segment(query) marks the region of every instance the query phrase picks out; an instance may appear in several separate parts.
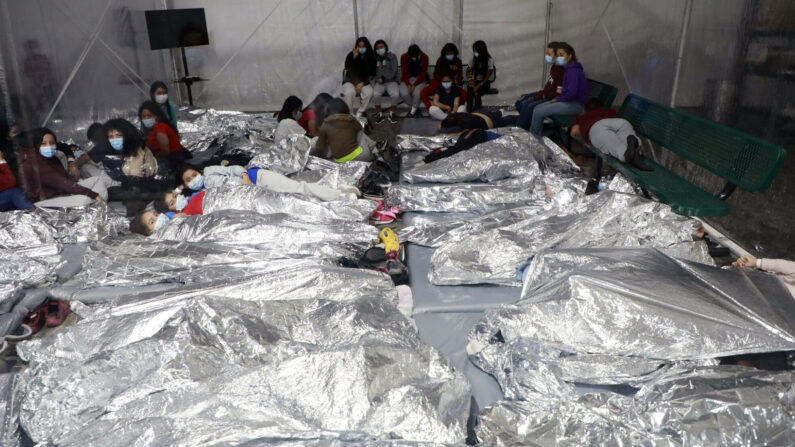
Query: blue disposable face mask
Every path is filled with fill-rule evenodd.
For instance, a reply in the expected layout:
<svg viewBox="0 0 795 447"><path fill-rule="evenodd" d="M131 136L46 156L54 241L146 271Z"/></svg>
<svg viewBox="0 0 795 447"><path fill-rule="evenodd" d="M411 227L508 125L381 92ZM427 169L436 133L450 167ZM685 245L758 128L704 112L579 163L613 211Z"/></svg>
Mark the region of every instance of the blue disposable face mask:
<svg viewBox="0 0 795 447"><path fill-rule="evenodd" d="M384 56L386 53L386 49L382 48L378 49L377 48L376 53L380 56Z"/></svg>
<svg viewBox="0 0 795 447"><path fill-rule="evenodd" d="M188 202L188 197L180 194L176 197L176 201L175 206L177 211L181 211L187 206Z"/></svg>
<svg viewBox="0 0 795 447"><path fill-rule="evenodd" d="M155 123L156 123L155 119L151 118L149 119L144 119L143 118L142 123L146 128L150 128L154 127Z"/></svg>
<svg viewBox="0 0 795 447"><path fill-rule="evenodd" d="M479 53L478 52L474 52L473 55L475 58L479 57Z"/></svg>
<svg viewBox="0 0 795 447"><path fill-rule="evenodd" d="M295 113L294 118L295 121L299 121L302 115L302 113L303 112L299 111Z"/></svg>
<svg viewBox="0 0 795 447"><path fill-rule="evenodd" d="M359 47L358 50L359 54L365 54L367 50L367 48L365 47Z"/></svg>
<svg viewBox="0 0 795 447"><path fill-rule="evenodd" d="M52 158L55 154L56 150L56 146L41 146L40 148L40 152L43 157L48 158Z"/></svg>
<svg viewBox="0 0 795 447"><path fill-rule="evenodd" d="M441 85L442 85L444 89L450 89L452 86L452 82L442 82Z"/></svg>
<svg viewBox="0 0 795 447"><path fill-rule="evenodd" d="M411 57L412 61L416 61L419 59L416 57L412 57L412 59Z"/></svg>
<svg viewBox="0 0 795 447"><path fill-rule="evenodd" d="M566 64L565 57L561 56L558 56L556 59L556 64L559 66L563 66Z"/></svg>
<svg viewBox="0 0 795 447"><path fill-rule="evenodd" d="M160 214L157 219L154 226L155 232L163 227L170 221L169 217L165 214Z"/></svg>
<svg viewBox="0 0 795 447"><path fill-rule="evenodd" d="M200 174L199 174L190 181L187 185L189 189L196 191L200 191L204 185L203 178L204 177Z"/></svg>
<svg viewBox="0 0 795 447"><path fill-rule="evenodd" d="M553 59L552 56L546 55L545 55L544 59L547 64L551 64L553 63Z"/></svg>
<svg viewBox="0 0 795 447"><path fill-rule="evenodd" d="M455 57L455 55L451 54L449 54L445 56L448 61L453 61Z"/></svg>
<svg viewBox="0 0 795 447"><path fill-rule="evenodd" d="M112 148L117 151L122 150L124 142L124 138L113 138L108 140Z"/></svg>

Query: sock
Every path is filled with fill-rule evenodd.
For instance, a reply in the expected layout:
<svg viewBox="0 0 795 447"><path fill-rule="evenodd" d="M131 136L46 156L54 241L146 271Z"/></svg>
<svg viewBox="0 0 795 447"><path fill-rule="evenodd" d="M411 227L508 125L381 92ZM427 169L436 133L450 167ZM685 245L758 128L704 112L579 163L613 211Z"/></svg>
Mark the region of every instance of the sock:
<svg viewBox="0 0 795 447"><path fill-rule="evenodd" d="M417 109L417 107L411 107L411 112L409 113L413 114L416 113Z"/></svg>

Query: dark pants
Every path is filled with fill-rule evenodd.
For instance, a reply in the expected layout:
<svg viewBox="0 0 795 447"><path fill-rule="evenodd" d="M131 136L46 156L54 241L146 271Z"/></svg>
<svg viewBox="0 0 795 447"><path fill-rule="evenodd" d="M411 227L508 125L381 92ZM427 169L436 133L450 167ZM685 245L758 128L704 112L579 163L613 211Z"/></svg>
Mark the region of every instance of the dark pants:
<svg viewBox="0 0 795 447"><path fill-rule="evenodd" d="M479 88L475 89L471 86L467 86L467 97L466 101L467 107L467 111L471 113L473 110L482 108L482 96L487 93L488 93L491 88L491 82L484 82Z"/></svg>
<svg viewBox="0 0 795 447"><path fill-rule="evenodd" d="M26 210L34 208L33 203L29 200L21 189L14 187L0 192L0 212L15 210Z"/></svg>

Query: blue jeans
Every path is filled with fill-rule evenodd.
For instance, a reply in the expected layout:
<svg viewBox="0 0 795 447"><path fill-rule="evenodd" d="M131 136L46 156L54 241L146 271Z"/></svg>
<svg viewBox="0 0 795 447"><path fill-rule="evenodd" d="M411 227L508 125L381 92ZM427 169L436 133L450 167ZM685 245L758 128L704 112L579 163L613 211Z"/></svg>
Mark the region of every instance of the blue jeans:
<svg viewBox="0 0 795 447"><path fill-rule="evenodd" d="M553 115L576 115L582 113L584 109L582 104L575 102L557 102L555 103L547 103L536 106L533 112L531 125L529 131L534 134L540 134L543 129L543 124L544 118Z"/></svg>
<svg viewBox="0 0 795 447"><path fill-rule="evenodd" d="M515 125L526 130L529 130L534 110L537 106L550 101L545 99L535 100L534 101L531 96L530 100L526 100L520 104L519 112L519 116L517 120Z"/></svg>
<svg viewBox="0 0 795 447"><path fill-rule="evenodd" d="M536 92L532 92L521 95L520 97L515 103L515 107L517 111L520 111L525 103L534 101L533 97Z"/></svg>
<svg viewBox="0 0 795 447"><path fill-rule="evenodd" d="M26 196L21 189L14 187L16 188L11 188L4 191L0 191L0 212L15 210L25 210L33 208L34 206Z"/></svg>

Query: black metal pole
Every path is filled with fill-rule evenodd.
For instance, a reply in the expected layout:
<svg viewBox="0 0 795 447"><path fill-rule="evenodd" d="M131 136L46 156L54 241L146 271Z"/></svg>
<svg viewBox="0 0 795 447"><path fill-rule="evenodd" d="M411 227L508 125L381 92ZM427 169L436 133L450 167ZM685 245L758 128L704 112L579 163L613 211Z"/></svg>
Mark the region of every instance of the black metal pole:
<svg viewBox="0 0 795 447"><path fill-rule="evenodd" d="M189 73L187 61L185 53L185 48L181 46L181 53L183 64L184 71L184 75L183 80L187 88L187 91L189 103L190 106L193 106L193 102L191 84L193 83L189 79Z"/></svg>

